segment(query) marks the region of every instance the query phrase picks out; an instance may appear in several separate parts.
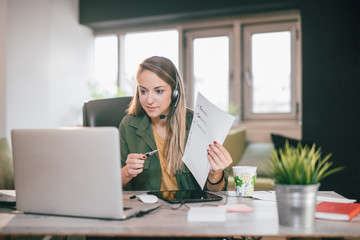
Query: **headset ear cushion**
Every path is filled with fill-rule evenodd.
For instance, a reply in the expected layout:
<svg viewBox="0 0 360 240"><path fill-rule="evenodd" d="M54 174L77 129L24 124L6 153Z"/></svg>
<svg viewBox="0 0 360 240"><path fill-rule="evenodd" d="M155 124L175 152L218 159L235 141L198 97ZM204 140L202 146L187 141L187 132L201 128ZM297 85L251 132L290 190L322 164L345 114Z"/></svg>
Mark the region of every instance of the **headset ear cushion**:
<svg viewBox="0 0 360 240"><path fill-rule="evenodd" d="M179 94L178 89L176 89L173 91L172 98L172 102L174 103L174 107L175 109L177 105L179 100Z"/></svg>
<svg viewBox="0 0 360 240"><path fill-rule="evenodd" d="M178 96L180 94L178 93L178 89L175 89L172 94L173 101L174 99L175 101Z"/></svg>

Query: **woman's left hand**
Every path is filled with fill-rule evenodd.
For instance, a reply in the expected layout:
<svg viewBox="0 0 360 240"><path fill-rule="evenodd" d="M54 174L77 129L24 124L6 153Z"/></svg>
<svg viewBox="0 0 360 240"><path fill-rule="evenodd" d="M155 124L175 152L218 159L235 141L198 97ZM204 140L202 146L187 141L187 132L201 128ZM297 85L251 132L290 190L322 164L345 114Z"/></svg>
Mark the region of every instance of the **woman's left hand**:
<svg viewBox="0 0 360 240"><path fill-rule="evenodd" d="M209 149L206 151L208 152L207 157L210 164L210 170L208 178L210 182L217 182L221 179L223 175L223 171L232 163L232 159L228 151L220 144L215 141L214 140L214 144L209 144Z"/></svg>

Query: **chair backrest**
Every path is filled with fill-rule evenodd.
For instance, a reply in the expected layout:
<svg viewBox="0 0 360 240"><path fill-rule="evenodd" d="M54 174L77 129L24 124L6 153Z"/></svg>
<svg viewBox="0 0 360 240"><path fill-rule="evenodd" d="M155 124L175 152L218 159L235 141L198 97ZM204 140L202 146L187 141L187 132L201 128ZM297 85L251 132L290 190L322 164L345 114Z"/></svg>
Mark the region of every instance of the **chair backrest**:
<svg viewBox="0 0 360 240"><path fill-rule="evenodd" d="M119 97L117 98L113 98L93 100L88 101L84 103L83 110L83 126L93 127L98 126L113 126L118 128L121 121L123 117L128 114L124 111L127 109L132 97Z"/></svg>

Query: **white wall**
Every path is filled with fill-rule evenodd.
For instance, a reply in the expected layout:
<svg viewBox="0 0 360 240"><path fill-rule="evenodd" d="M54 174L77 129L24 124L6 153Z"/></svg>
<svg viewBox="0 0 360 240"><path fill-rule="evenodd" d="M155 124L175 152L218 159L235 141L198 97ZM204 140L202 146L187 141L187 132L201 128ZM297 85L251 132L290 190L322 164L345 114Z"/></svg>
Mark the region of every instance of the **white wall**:
<svg viewBox="0 0 360 240"><path fill-rule="evenodd" d="M84 101L88 99L87 82L91 80L93 73L93 43L94 39L92 30L78 23L78 0L7 0L7 66L6 89L6 134L9 139L11 129L18 128L48 128L66 126L72 126L81 124L81 112Z"/></svg>
<svg viewBox="0 0 360 240"><path fill-rule="evenodd" d="M50 93L50 123L54 126L71 126L79 124L82 125L82 110L83 102L88 99L89 93L87 86L93 75L93 50L94 38L91 31L86 27L78 24L78 0L53 0L51 7L51 21L52 25L50 31Z"/></svg>
<svg viewBox="0 0 360 240"><path fill-rule="evenodd" d="M13 0L8 0L7 54L7 131L14 128L33 127L48 127L49 123L49 106L49 45L50 21L49 0L33 0L29 1Z"/></svg>
<svg viewBox="0 0 360 240"><path fill-rule="evenodd" d="M7 0L0 0L0 138L6 136L6 114L5 116L6 110L6 34L7 20L6 22L7 16L6 12L7 14L6 8Z"/></svg>

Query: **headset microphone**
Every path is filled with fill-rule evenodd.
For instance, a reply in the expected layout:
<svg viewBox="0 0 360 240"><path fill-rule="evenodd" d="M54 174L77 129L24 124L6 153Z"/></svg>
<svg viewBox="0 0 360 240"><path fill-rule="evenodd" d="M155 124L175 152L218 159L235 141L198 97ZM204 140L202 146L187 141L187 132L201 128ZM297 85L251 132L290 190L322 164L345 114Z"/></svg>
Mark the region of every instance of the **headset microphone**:
<svg viewBox="0 0 360 240"><path fill-rule="evenodd" d="M159 116L160 119L164 119L168 116L163 114Z"/></svg>

